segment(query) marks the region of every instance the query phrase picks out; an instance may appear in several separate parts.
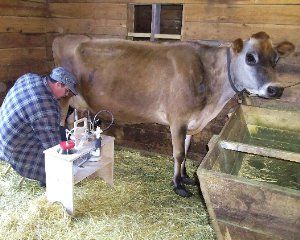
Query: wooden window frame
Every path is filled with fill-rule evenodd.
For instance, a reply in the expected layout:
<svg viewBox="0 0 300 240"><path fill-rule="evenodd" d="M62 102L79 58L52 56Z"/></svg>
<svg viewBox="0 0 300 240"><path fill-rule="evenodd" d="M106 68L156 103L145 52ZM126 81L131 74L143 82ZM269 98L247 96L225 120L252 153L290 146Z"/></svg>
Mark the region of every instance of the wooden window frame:
<svg viewBox="0 0 300 240"><path fill-rule="evenodd" d="M181 40L182 34L161 34L160 31L160 19L161 5L163 4L151 4L152 6L152 12L151 29L151 33L135 33L134 30L134 14L135 6L139 4L129 4L128 7L128 23L127 21L128 31L127 36L129 39L138 38L148 38L151 40L149 41L154 41L158 39ZM142 4L145 5L147 4Z"/></svg>

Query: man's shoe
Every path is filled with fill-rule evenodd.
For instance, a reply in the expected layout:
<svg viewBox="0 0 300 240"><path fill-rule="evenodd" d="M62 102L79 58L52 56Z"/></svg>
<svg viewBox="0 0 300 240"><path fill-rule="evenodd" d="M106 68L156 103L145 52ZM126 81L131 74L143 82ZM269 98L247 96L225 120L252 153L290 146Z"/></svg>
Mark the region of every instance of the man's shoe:
<svg viewBox="0 0 300 240"><path fill-rule="evenodd" d="M46 183L41 181L39 183L40 188L41 187L46 187Z"/></svg>

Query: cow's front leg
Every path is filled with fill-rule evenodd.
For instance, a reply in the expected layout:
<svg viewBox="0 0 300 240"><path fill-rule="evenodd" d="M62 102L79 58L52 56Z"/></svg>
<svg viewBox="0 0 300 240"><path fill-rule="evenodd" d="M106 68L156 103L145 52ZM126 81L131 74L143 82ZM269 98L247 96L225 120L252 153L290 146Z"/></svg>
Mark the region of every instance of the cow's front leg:
<svg viewBox="0 0 300 240"><path fill-rule="evenodd" d="M186 159L185 157L181 165L181 175L182 183L189 185L193 185L194 186L196 185L196 181L188 176L186 169L186 164L185 166L186 160Z"/></svg>
<svg viewBox="0 0 300 240"><path fill-rule="evenodd" d="M181 174L182 182L185 184L192 185L196 185L196 184L195 180L191 179L188 175L186 169L186 159L187 153L190 145L191 137L193 136L189 135L186 135L185 140L185 157L181 165Z"/></svg>
<svg viewBox="0 0 300 240"><path fill-rule="evenodd" d="M185 144L186 128L183 126L170 125L170 129L171 127L172 143L173 147L174 167L174 173L173 180L172 182L174 187L174 191L179 195L183 197L190 197L192 194L185 187L182 180L181 173L181 167L184 161L185 157Z"/></svg>

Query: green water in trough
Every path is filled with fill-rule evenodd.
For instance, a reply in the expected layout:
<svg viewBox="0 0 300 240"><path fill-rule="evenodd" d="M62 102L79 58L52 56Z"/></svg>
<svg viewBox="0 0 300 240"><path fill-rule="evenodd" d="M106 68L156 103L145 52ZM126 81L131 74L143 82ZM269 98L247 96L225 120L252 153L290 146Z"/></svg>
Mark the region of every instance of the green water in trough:
<svg viewBox="0 0 300 240"><path fill-rule="evenodd" d="M296 190L300 190L300 163L294 162L251 154L232 151L230 150L223 150L223 153L219 154L211 170L228 174L236 176L247 179L274 184L278 186L285 187Z"/></svg>
<svg viewBox="0 0 300 240"><path fill-rule="evenodd" d="M296 131L292 131L272 128L268 128L260 126L254 125L247 125L250 134L250 138L246 139L246 141L250 144L265 147L273 148L281 150L293 152L298 153L300 153L300 132Z"/></svg>
<svg viewBox="0 0 300 240"><path fill-rule="evenodd" d="M239 153L239 160L234 163L232 174L254 180L272 183L284 187L300 190L300 163L294 162L251 154ZM266 147L274 149L297 153L300 153L300 134L298 131L294 131L271 128L255 125L247 125L250 136L244 141L247 143L255 146Z"/></svg>
<svg viewBox="0 0 300 240"><path fill-rule="evenodd" d="M255 155L251 154L241 154L239 161L238 159L233 166L231 174L237 176L262 182L266 182L271 183L276 185L293 189L300 190L300 164L295 162L260 156Z"/></svg>
<svg viewBox="0 0 300 240"><path fill-rule="evenodd" d="M300 163L252 154L222 149L218 155L217 160L212 168L213 170L222 172L248 179L275 184L276 185L293 189L300 190ZM256 125L247 125L248 132L244 136L242 142L254 146L265 147L295 153L300 153L300 132L270 128Z"/></svg>

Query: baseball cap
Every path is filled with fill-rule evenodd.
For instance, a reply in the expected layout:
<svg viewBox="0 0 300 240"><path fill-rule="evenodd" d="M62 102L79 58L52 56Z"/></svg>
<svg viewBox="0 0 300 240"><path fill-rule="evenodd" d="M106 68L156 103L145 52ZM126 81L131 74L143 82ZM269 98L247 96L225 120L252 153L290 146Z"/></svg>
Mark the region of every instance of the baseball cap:
<svg viewBox="0 0 300 240"><path fill-rule="evenodd" d="M78 95L78 93L76 89L76 79L74 75L66 69L62 67L56 67L58 68L54 68L50 74L50 77L54 80L58 82L60 82L66 85L74 95Z"/></svg>

